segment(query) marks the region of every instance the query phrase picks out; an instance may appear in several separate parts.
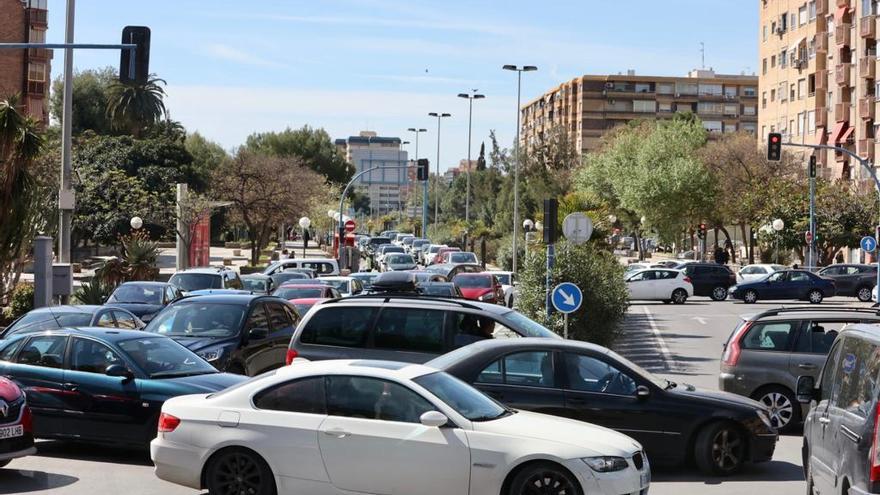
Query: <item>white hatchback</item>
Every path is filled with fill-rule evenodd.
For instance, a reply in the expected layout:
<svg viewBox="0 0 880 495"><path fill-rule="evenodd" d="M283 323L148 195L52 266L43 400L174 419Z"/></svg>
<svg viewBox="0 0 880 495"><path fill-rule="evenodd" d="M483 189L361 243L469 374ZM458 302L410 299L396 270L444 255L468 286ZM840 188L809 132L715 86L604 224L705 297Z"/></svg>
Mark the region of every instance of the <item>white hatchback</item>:
<svg viewBox="0 0 880 495"><path fill-rule="evenodd" d="M746 282L755 281L765 277L777 271L788 269L786 266L773 264L752 264L742 267L736 274L736 280L738 284Z"/></svg>
<svg viewBox="0 0 880 495"><path fill-rule="evenodd" d="M660 300L666 303L683 304L693 295L693 286L690 278L681 271L670 269L651 268L636 271L628 275L625 280L630 300Z"/></svg>
<svg viewBox="0 0 880 495"><path fill-rule="evenodd" d="M483 494L522 495L532 493L572 494L581 493L597 494L646 493L650 480L650 468L639 444L627 436L608 429L568 419L508 409L456 378L425 366L383 361L321 361L296 363L215 394L177 397L163 403L157 437L151 444L151 455L158 478L213 494L219 493L340 495L344 493L419 495L454 495Z"/></svg>

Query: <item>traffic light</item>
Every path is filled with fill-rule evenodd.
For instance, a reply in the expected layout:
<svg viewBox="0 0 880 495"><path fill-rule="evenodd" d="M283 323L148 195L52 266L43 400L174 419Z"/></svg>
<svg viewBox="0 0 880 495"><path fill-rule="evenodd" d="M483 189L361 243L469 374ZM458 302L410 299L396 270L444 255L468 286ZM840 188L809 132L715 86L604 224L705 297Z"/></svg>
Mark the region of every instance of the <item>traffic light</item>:
<svg viewBox="0 0 880 495"><path fill-rule="evenodd" d="M150 29L144 26L126 26L122 32L122 44L133 44L137 46L133 54L130 49L122 49L120 57L119 82L126 84L137 83L142 84L147 81L149 74ZM135 57L132 64L132 55Z"/></svg>
<svg viewBox="0 0 880 495"><path fill-rule="evenodd" d="M768 140L767 157L768 161L780 161L782 152L782 135L779 133L769 133L768 136Z"/></svg>
<svg viewBox="0 0 880 495"><path fill-rule="evenodd" d="M698 228L698 233L697 231L698 238L703 241L706 237L707 229L707 227L705 223L701 223Z"/></svg>
<svg viewBox="0 0 880 495"><path fill-rule="evenodd" d="M545 245L555 244L558 236L557 228L558 218L558 202L556 198L544 199L543 235L543 241Z"/></svg>
<svg viewBox="0 0 880 495"><path fill-rule="evenodd" d="M815 155L811 155L813 156L810 156L809 165L809 178L816 178L817 174L817 160Z"/></svg>
<svg viewBox="0 0 880 495"><path fill-rule="evenodd" d="M429 159L419 159L417 162L417 179L420 181L427 181L429 178Z"/></svg>

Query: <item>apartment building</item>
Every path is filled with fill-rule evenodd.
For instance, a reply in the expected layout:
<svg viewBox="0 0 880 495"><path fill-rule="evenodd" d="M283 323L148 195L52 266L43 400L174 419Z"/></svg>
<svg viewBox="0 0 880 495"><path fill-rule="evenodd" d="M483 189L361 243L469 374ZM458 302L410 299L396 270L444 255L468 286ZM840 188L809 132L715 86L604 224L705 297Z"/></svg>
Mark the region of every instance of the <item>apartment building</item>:
<svg viewBox="0 0 880 495"><path fill-rule="evenodd" d="M759 42L759 86L761 107L759 112L760 142L770 132L780 132L793 142L841 146L856 152L861 158L875 159L875 122L877 86L877 0L757 0L760 13ZM816 152L819 175L828 179L865 179L857 163L844 154L831 151Z"/></svg>
<svg viewBox="0 0 880 495"><path fill-rule="evenodd" d="M367 172L354 182L355 189L370 196L371 213L380 215L401 210L406 202L406 196L411 184L410 175L414 176L413 167L409 166L407 152L402 149L400 137L382 137L371 131L361 131L358 136L335 140L335 144L340 154L350 163L354 165L356 174L378 167L387 167Z"/></svg>
<svg viewBox="0 0 880 495"><path fill-rule="evenodd" d="M13 50L0 50L0 99L13 95L19 95L22 109L44 125L49 123L49 109L50 63L53 51L45 49ZM0 42L11 43L45 43L47 26L47 0L0 0Z"/></svg>
<svg viewBox="0 0 880 495"><path fill-rule="evenodd" d="M634 71L616 75L585 75L563 83L521 107L521 136L523 146L530 147L555 129L571 133L578 151L584 153L596 149L605 133L616 126L637 119L668 119L680 112L690 112L699 116L710 133L717 134L741 131L757 133L758 76L717 74L711 69L699 69L690 72L686 77L637 76Z"/></svg>

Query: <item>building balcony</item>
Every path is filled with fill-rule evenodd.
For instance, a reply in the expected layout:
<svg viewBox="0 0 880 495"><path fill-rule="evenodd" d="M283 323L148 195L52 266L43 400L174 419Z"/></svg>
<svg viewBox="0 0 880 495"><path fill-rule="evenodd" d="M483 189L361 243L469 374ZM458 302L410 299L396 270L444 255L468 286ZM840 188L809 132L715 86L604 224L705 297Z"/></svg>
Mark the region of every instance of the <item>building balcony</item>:
<svg viewBox="0 0 880 495"><path fill-rule="evenodd" d="M815 87L816 91L826 91L828 88L828 70L819 70L815 72Z"/></svg>
<svg viewBox="0 0 880 495"><path fill-rule="evenodd" d="M863 158L873 160L875 155L875 143L873 139L860 139L857 146L859 156Z"/></svg>
<svg viewBox="0 0 880 495"><path fill-rule="evenodd" d="M876 58L869 56L867 57L862 57L859 62L859 77L867 79L874 79L876 72Z"/></svg>
<svg viewBox="0 0 880 495"><path fill-rule="evenodd" d="M835 78L836 84L839 86L851 86L851 81L850 70L851 64L839 64L836 71Z"/></svg>
<svg viewBox="0 0 880 495"><path fill-rule="evenodd" d="M874 15L863 16L860 20L860 36L863 38L876 38L876 23Z"/></svg>
<svg viewBox="0 0 880 495"><path fill-rule="evenodd" d="M46 94L46 83L38 81L27 81L26 94L30 96L42 96Z"/></svg>
<svg viewBox="0 0 880 495"><path fill-rule="evenodd" d="M827 53L829 44L828 41L828 37L820 34L816 36L815 48L817 53Z"/></svg>
<svg viewBox="0 0 880 495"><path fill-rule="evenodd" d="M32 26L43 27L48 27L47 21L48 22L47 10L30 8L27 13L28 13L28 20Z"/></svg>
<svg viewBox="0 0 880 495"><path fill-rule="evenodd" d="M851 45L851 24L841 24L836 26L835 27L835 41L838 46L847 46Z"/></svg>
<svg viewBox="0 0 880 495"><path fill-rule="evenodd" d="M862 98L859 102L859 114L862 120L873 120L875 117L875 101L873 97L868 97L866 98Z"/></svg>
<svg viewBox="0 0 880 495"><path fill-rule="evenodd" d="M850 122L850 104L846 103L837 103L834 107L834 118L836 122Z"/></svg>
<svg viewBox="0 0 880 495"><path fill-rule="evenodd" d="M33 59L50 60L53 58L53 50L49 49L37 48L29 48L27 54L29 59Z"/></svg>
<svg viewBox="0 0 880 495"><path fill-rule="evenodd" d="M818 127L828 127L828 112L827 107L817 107L815 115L816 125Z"/></svg>

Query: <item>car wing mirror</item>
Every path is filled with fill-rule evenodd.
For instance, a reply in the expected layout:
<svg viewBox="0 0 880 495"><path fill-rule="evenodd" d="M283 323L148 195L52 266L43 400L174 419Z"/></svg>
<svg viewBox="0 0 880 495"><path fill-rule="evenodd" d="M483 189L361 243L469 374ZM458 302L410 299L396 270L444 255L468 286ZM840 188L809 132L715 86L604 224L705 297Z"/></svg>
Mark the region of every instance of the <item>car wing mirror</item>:
<svg viewBox="0 0 880 495"><path fill-rule="evenodd" d="M817 401L821 399L820 395L820 390L816 388L815 378L812 376L803 375L798 377L796 389L797 400L801 403L809 403L813 401Z"/></svg>
<svg viewBox="0 0 880 495"><path fill-rule="evenodd" d="M636 388L636 389L635 393L636 397L643 400L648 398L651 395L650 390L647 386L641 385Z"/></svg>
<svg viewBox="0 0 880 495"><path fill-rule="evenodd" d="M438 411L428 411L420 416L420 423L425 426L430 427L442 427L448 423L448 419L446 415Z"/></svg>
<svg viewBox="0 0 880 495"><path fill-rule="evenodd" d="M134 375L128 368L123 365L119 364L112 364L105 369L105 375L112 377L117 377L124 378L123 382L127 382L134 379Z"/></svg>

